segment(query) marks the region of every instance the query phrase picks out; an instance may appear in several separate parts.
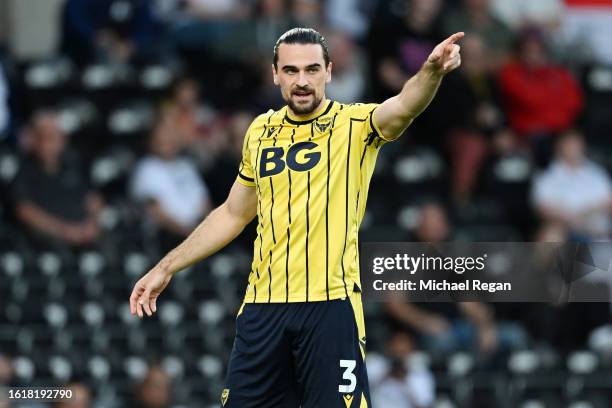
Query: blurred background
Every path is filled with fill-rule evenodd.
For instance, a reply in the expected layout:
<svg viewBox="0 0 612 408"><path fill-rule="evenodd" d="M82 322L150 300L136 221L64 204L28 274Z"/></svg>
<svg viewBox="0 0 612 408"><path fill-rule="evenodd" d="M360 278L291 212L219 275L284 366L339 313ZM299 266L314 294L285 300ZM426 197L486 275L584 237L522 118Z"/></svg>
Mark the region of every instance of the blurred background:
<svg viewBox="0 0 612 408"><path fill-rule="evenodd" d="M326 96L341 102L379 102L398 92L405 80L418 70L435 44L453 32L464 31L462 67L446 77L435 100L398 141L384 147L379 156L361 232L361 241L601 241L610 238L612 142L612 0L0 0L0 386L69 386L78 397L60 407L218 407L234 331L234 320L244 293L252 252L253 226L219 255L177 275L163 296L156 317L141 321L130 315L127 300L134 281L179 241L213 208L223 202L235 178L245 130L257 114L284 105L269 73L273 46L279 35L293 26L315 27L327 37L334 66ZM612 406L612 330L609 303L410 304L391 301L387 304L366 304L369 376L375 408L540 407L597 408ZM46 404L8 403L0 394L0 407L40 407ZM609 273L593 283L608 291Z"/></svg>

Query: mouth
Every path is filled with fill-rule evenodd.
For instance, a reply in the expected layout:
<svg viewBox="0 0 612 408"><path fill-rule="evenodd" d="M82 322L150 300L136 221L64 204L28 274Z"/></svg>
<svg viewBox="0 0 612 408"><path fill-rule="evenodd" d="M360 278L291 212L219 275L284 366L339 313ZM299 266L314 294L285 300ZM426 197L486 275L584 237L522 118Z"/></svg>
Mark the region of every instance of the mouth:
<svg viewBox="0 0 612 408"><path fill-rule="evenodd" d="M311 91L295 91L294 90L293 95L298 101L304 101L308 100L312 93Z"/></svg>

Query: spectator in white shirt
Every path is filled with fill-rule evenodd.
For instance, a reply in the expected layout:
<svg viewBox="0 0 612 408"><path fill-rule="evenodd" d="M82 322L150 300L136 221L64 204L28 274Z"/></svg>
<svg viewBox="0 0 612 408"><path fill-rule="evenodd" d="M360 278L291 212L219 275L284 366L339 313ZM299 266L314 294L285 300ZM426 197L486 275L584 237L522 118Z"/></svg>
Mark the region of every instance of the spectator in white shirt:
<svg viewBox="0 0 612 408"><path fill-rule="evenodd" d="M532 193L532 201L539 215L545 223L562 223L574 237L579 236L589 239L608 239L610 234L610 211L612 207L612 191L610 178L605 169L590 160L586 156L584 138L577 130L571 130L560 136L556 148L556 158L546 171L535 178Z"/></svg>
<svg viewBox="0 0 612 408"><path fill-rule="evenodd" d="M382 381L372 382L372 388L373 406L378 407L409 408L422 408L431 407L435 398L435 381L425 362L418 358L414 351L412 342L409 336L404 333L399 332L392 335L387 344L387 353L391 359L387 369L387 374Z"/></svg>
<svg viewBox="0 0 612 408"><path fill-rule="evenodd" d="M195 227L210 210L211 206L208 190L195 165L189 160L178 155L182 145L181 140L175 136L172 122L167 118L162 118L154 125L149 142L150 154L142 159L138 163L131 182L131 195L139 202L144 204L149 218L165 233L173 237L168 244L170 245L184 237Z"/></svg>

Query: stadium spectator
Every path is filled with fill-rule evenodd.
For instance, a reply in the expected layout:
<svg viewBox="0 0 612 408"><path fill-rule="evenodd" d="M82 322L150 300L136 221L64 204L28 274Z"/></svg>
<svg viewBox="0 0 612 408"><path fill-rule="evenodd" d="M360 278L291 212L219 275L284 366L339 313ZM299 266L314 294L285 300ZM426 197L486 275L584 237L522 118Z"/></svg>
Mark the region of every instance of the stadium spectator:
<svg viewBox="0 0 612 408"><path fill-rule="evenodd" d="M72 392L72 396L62 401L57 404L57 408L89 408L93 406L92 401L91 393L87 386L82 383L76 382L66 384L63 388Z"/></svg>
<svg viewBox="0 0 612 408"><path fill-rule="evenodd" d="M233 172L235 171L236 165L241 159L242 149L245 134L254 117L252 113L245 111L241 111L219 121L215 131L211 132L210 142L205 145L201 144L198 151L198 157L202 157L203 150L214 146L214 156L207 170L206 176L210 175L208 184L213 202L218 205L222 203L226 197L226 193L231 186L235 178Z"/></svg>
<svg viewBox="0 0 612 408"><path fill-rule="evenodd" d="M557 32L561 24L563 18L564 8L563 0L540 0L536 1L526 0L514 0L510 2L506 0L491 0L490 8L492 13L507 25L513 29L518 30L525 26L536 25L548 32L552 33Z"/></svg>
<svg viewBox="0 0 612 408"><path fill-rule="evenodd" d="M612 208L612 197L611 180L606 170L587 158L585 150L585 144L582 134L576 130L570 130L561 135L557 142L555 159L546 171L536 177L533 185L532 200L537 212L545 223L558 222L565 226L570 233L570 239L602 240L610 238L610 212Z"/></svg>
<svg viewBox="0 0 612 408"><path fill-rule="evenodd" d="M441 0L405 0L397 3L404 7L397 17L392 17L389 21L382 20L372 25L368 40L368 47L373 98L383 100L396 94L407 80L419 70L432 49L443 37L439 21L443 5ZM446 128L440 124L446 121L438 115L431 109L427 109L410 127L407 131L410 135L410 143L419 143L433 145L440 150L444 149L442 140ZM398 146L406 142L409 138L404 138L398 142Z"/></svg>
<svg viewBox="0 0 612 408"><path fill-rule="evenodd" d="M187 0L182 2L174 2L178 8L169 22L172 34L172 42L181 51L194 51L198 54L203 51L210 57L222 56L226 59L233 57L240 57L240 51L245 51L245 44L240 44L239 39L243 30L252 12L251 4L245 4L237 0ZM239 46L238 54L231 46Z"/></svg>
<svg viewBox="0 0 612 408"><path fill-rule="evenodd" d="M214 115L212 109L201 103L200 88L198 82L193 78L185 77L178 79L172 88L171 96L169 100L162 109L165 116L174 122L173 124L175 136L184 146L188 146L205 137L206 135L205 126L205 122Z"/></svg>
<svg viewBox="0 0 612 408"><path fill-rule="evenodd" d="M183 146L181 140L175 137L173 123L167 116L162 115L155 124L149 139L149 154L140 160L135 169L131 183L131 194L134 199L145 206L148 217L159 230L162 246L170 245L174 246L192 230L210 210L211 206L208 190L199 174L196 166L189 160L179 156L180 151Z"/></svg>
<svg viewBox="0 0 612 408"><path fill-rule="evenodd" d="M486 356L524 345L526 340L524 331L515 324L495 321L493 311L488 305L478 302L461 302L457 303L439 302L412 303L393 300L385 305L392 329L413 333L419 344L437 358L441 358L454 351L474 349ZM417 242L442 242L449 239L451 232L446 213L442 206L434 202L429 202L422 205L415 237Z"/></svg>
<svg viewBox="0 0 612 408"><path fill-rule="evenodd" d="M535 153L537 163L541 166L546 164L550 157L551 143L550 137L573 126L583 107L583 96L579 85L567 69L552 63L548 56L547 47L542 32L534 28L526 28L522 33L518 42L517 59L503 66L499 73L498 79L501 90L504 109L510 124L514 131L531 145Z"/></svg>
<svg viewBox="0 0 612 408"><path fill-rule="evenodd" d="M238 0L185 0L185 8L190 15L204 21L218 21L229 20L237 18L245 18L248 14L249 9L242 6Z"/></svg>
<svg viewBox="0 0 612 408"><path fill-rule="evenodd" d="M369 36L369 44L370 60L373 64L371 71L375 79L377 97L384 98L393 95L399 91L407 79L419 70L432 49L442 37L437 24L442 5L440 0L412 0L401 2L407 9L399 20L386 21L372 26Z"/></svg>
<svg viewBox="0 0 612 408"><path fill-rule="evenodd" d="M535 222L528 199L528 194L534 169L532 158L529 150L522 146L517 136L510 128L503 126L492 132L489 146L488 155L482 165L478 176L477 185L478 192L481 196L494 198L501 221L512 225L521 231L525 237L532 235Z"/></svg>
<svg viewBox="0 0 612 408"><path fill-rule="evenodd" d="M487 140L496 128L500 126L503 120L503 115L499 106L499 94L492 68L491 54L484 41L478 34L472 34L462 41L463 60L462 65L458 71L449 77L447 82L441 86L439 98L432 105L440 120L447 122L445 126L449 128L448 143L453 171L451 173L453 179L451 185L456 204L468 201L474 190L481 164L488 152Z"/></svg>
<svg viewBox="0 0 612 408"><path fill-rule="evenodd" d="M36 112L32 117L29 130L23 142L28 153L22 162L15 181L14 192L15 209L17 217L30 231L34 240L45 246L64 243L73 246L84 246L94 244L102 234L97 222L97 217L103 206L102 198L91 189L86 179L78 156L67 149L68 137L59 125L57 113L51 110L42 110Z"/></svg>
<svg viewBox="0 0 612 408"><path fill-rule="evenodd" d="M323 15L322 2L318 0L292 0L290 3L290 11L292 18L296 24L296 26L309 27L321 27L323 24Z"/></svg>
<svg viewBox="0 0 612 408"><path fill-rule="evenodd" d="M489 0L463 0L463 7L453 12L448 13L443 20L443 25L444 33L454 32L453 30L461 30L466 32L466 38L473 34L477 34L486 41L487 46L492 52L490 57L494 66L498 66L508 57L511 50L514 34L504 23L499 20L491 13Z"/></svg>
<svg viewBox="0 0 612 408"><path fill-rule="evenodd" d="M415 232L414 241L421 242L443 242L450 239L452 233L451 228L446 211L442 205L434 201L427 201L419 207L419 218Z"/></svg>
<svg viewBox="0 0 612 408"><path fill-rule="evenodd" d="M153 365L149 370L141 383L136 387L135 399L130 406L136 408L169 408L172 400L172 387L171 378L161 366Z"/></svg>
<svg viewBox="0 0 612 408"><path fill-rule="evenodd" d="M367 86L365 72L365 64L360 50L356 44L345 34L339 32L335 32L326 36L331 55L333 55L333 80L328 86L326 90L327 96L342 103L353 103L363 99Z"/></svg>
<svg viewBox="0 0 612 408"><path fill-rule="evenodd" d="M380 407L409 408L421 408L432 406L435 395L435 382L433 376L424 364L413 358L414 348L411 338L403 332L393 333L387 343L386 351L390 359L390 365L387 376L378 384L372 387L373 406Z"/></svg>
<svg viewBox="0 0 612 408"><path fill-rule="evenodd" d="M62 51L68 55L79 64L85 64L95 62L117 62L122 63L146 61L158 55L163 48L159 37L160 27L154 19L151 2L144 0L68 0L64 7L63 18Z"/></svg>
<svg viewBox="0 0 612 408"><path fill-rule="evenodd" d="M0 386L5 386L14 385L14 372L11 359L7 356L3 354L0 354Z"/></svg>
<svg viewBox="0 0 612 408"><path fill-rule="evenodd" d="M366 35L370 24L368 13L373 11L374 4L365 2L358 0L326 0L323 4L326 20L332 29L348 34L353 40L360 40Z"/></svg>
<svg viewBox="0 0 612 408"><path fill-rule="evenodd" d="M289 2L285 0L257 0L254 12L254 16L250 21L252 32L249 32L250 35L249 48L254 44L263 64L268 68L268 64L269 44L273 43L278 36L293 26L293 20L288 13ZM267 68L265 73L268 74Z"/></svg>
<svg viewBox="0 0 612 408"><path fill-rule="evenodd" d="M612 0L564 0L565 5L559 37L561 45L565 46L564 53L571 62L599 63L607 66L612 64L612 49L609 45L609 39L612 35Z"/></svg>

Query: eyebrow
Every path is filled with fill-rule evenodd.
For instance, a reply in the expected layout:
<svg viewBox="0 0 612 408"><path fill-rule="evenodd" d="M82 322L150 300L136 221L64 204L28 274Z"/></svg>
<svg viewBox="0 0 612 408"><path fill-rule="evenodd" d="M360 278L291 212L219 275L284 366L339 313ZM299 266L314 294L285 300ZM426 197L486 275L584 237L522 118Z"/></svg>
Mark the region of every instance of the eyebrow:
<svg viewBox="0 0 612 408"><path fill-rule="evenodd" d="M286 70L291 70L289 69L298 70L298 67L293 65L284 65L281 69L285 71ZM321 66L322 65L318 63L314 63L306 66L306 69L315 68L320 68Z"/></svg>

